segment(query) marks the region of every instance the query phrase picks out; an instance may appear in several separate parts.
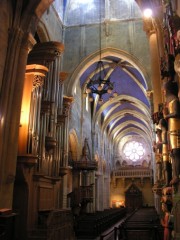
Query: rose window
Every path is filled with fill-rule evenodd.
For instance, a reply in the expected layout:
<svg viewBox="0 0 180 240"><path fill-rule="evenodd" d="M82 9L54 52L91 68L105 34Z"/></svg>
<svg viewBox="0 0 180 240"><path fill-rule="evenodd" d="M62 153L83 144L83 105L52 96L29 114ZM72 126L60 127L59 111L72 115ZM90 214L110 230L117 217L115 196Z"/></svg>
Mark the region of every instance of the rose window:
<svg viewBox="0 0 180 240"><path fill-rule="evenodd" d="M127 159L129 159L133 161L135 161L139 160L144 156L145 150L142 144L143 143L135 142L137 141L132 141L127 143L126 143L124 148L123 151Z"/></svg>

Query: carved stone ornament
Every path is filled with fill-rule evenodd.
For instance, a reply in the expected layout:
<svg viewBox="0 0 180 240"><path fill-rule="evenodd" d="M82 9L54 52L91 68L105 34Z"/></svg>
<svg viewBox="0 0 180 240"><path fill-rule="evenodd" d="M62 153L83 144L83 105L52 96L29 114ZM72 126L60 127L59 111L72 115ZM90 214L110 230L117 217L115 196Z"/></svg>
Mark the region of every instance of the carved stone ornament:
<svg viewBox="0 0 180 240"><path fill-rule="evenodd" d="M28 54L32 49L35 44L36 44L36 40L35 39L31 33L28 33L24 35L23 40L23 46L28 50Z"/></svg>
<svg viewBox="0 0 180 240"><path fill-rule="evenodd" d="M147 34L151 34L154 30L153 24L152 21L154 21L150 18L151 19L146 18L148 19L144 18L143 21L143 29L146 33Z"/></svg>

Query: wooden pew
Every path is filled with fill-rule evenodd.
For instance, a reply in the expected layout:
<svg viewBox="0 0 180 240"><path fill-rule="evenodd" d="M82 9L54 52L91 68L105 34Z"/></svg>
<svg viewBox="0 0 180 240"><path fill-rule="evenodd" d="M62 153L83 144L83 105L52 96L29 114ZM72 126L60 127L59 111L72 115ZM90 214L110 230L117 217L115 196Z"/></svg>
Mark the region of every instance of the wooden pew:
<svg viewBox="0 0 180 240"><path fill-rule="evenodd" d="M155 209L151 208L149 209L140 209L136 211L127 219L119 226L120 235L119 239L124 240L163 240L163 229L160 223L160 220Z"/></svg>
<svg viewBox="0 0 180 240"><path fill-rule="evenodd" d="M103 232L121 219L126 215L126 209L124 208L120 209L111 209L100 212L92 213L81 216L77 219L76 218L76 223L75 232L77 237L91 238L98 236Z"/></svg>

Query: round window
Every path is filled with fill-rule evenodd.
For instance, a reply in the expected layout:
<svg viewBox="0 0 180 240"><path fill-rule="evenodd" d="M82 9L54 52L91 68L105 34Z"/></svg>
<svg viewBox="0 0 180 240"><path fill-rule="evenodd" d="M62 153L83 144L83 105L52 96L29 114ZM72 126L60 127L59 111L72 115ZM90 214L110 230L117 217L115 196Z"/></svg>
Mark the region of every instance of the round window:
<svg viewBox="0 0 180 240"><path fill-rule="evenodd" d="M145 150L142 144L142 143L134 141L133 141L126 143L124 147L123 151L127 159L129 159L133 161L135 161L139 160L144 156Z"/></svg>

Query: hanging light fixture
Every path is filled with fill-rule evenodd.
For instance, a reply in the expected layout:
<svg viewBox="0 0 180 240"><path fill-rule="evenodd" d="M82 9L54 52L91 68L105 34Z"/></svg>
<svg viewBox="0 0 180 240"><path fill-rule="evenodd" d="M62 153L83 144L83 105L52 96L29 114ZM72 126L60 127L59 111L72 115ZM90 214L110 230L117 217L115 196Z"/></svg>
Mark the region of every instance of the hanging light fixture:
<svg viewBox="0 0 180 240"><path fill-rule="evenodd" d="M101 12L101 1L103 0L100 0L99 11L99 37L100 55L100 59L97 63L96 70L95 68L94 74L92 78L89 78L89 80L86 87L86 93L89 94L98 94L99 96L99 98L98 103L101 104L103 103L102 95L107 93L110 94L111 94L114 88L113 84L110 80L110 76L107 77L107 76L104 64L101 58L101 19L102 21ZM92 96L89 98L91 102L92 100Z"/></svg>

